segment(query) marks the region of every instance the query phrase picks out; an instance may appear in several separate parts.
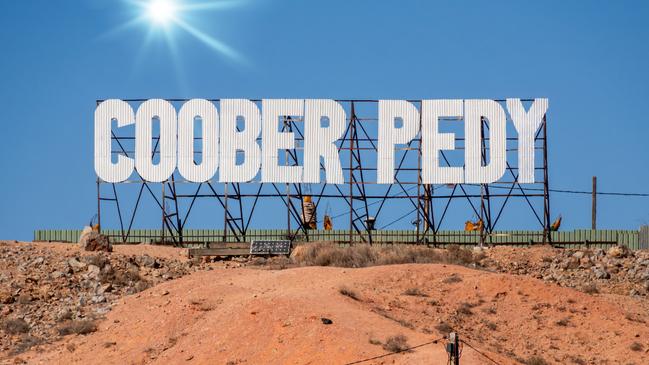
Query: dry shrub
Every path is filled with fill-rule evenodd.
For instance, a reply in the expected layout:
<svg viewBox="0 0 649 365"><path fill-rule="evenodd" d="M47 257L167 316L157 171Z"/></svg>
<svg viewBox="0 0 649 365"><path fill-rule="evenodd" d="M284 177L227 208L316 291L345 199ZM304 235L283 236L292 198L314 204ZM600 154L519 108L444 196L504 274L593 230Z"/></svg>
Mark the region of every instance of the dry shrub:
<svg viewBox="0 0 649 365"><path fill-rule="evenodd" d="M67 321L60 325L58 329L60 335L64 336L72 334L80 334L85 335L97 331L97 326L95 322L90 320L70 320L72 321Z"/></svg>
<svg viewBox="0 0 649 365"><path fill-rule="evenodd" d="M587 362L578 356L575 356L573 355L569 357L572 362L573 363L579 365L586 365L587 363Z"/></svg>
<svg viewBox="0 0 649 365"><path fill-rule="evenodd" d="M634 351L638 352L643 350L643 345L637 342L633 342L630 347L631 350Z"/></svg>
<svg viewBox="0 0 649 365"><path fill-rule="evenodd" d="M266 258L262 257L252 257L248 262L249 265L256 266L261 266L266 264L267 262ZM295 248L298 249L296 248L301 247L303 246L299 246Z"/></svg>
<svg viewBox="0 0 649 365"><path fill-rule="evenodd" d="M325 266L348 267L362 267L369 266L371 262L376 260L374 249L367 245L360 245L344 248L339 247L333 244L319 242L311 244L305 244L297 247L291 255L291 259L296 263L305 266Z"/></svg>
<svg viewBox="0 0 649 365"><path fill-rule="evenodd" d="M334 244L323 242L317 242L297 246L291 254L291 260L296 264L304 266L324 266L347 267L353 268L382 265L417 263L448 263L466 265L477 262L472 250L461 248L457 246L450 246L448 250L441 251L423 246L411 245L395 245L387 247L379 247L362 244L345 247L340 247Z"/></svg>
<svg viewBox="0 0 649 365"><path fill-rule="evenodd" d="M526 360L525 359L525 364L528 365L548 365L548 362L546 361L542 358L538 356L531 356L531 357Z"/></svg>
<svg viewBox="0 0 649 365"><path fill-rule="evenodd" d="M382 343L381 341L375 338L371 337L369 340L369 343L373 345L381 345Z"/></svg>
<svg viewBox="0 0 649 365"><path fill-rule="evenodd" d="M564 327L569 325L570 321L570 319L568 318L562 318L556 322L556 325L560 326L564 326Z"/></svg>
<svg viewBox="0 0 649 365"><path fill-rule="evenodd" d="M494 307L487 307L482 309L482 312L489 314L496 314L497 312L496 308Z"/></svg>
<svg viewBox="0 0 649 365"><path fill-rule="evenodd" d="M357 292L350 288L345 286L343 286L339 288L339 293L348 297L354 300L359 301L360 301L360 298Z"/></svg>
<svg viewBox="0 0 649 365"><path fill-rule="evenodd" d="M582 287L582 291L585 293L590 294L595 294L599 293L599 291L598 287L594 284L587 284Z"/></svg>
<svg viewBox="0 0 649 365"><path fill-rule="evenodd" d="M408 350L409 346L407 342L407 338L403 335L395 335L397 336L392 336L388 338L382 348L390 352L402 352Z"/></svg>
<svg viewBox="0 0 649 365"><path fill-rule="evenodd" d="M449 245L446 250L447 262L454 264L467 265L471 264L475 262L474 256L472 250L463 248L458 245Z"/></svg>
<svg viewBox="0 0 649 365"><path fill-rule="evenodd" d="M26 334L21 336L20 340L14 345L10 352L10 355L16 355L24 352L30 349L35 346L42 344L43 340Z"/></svg>
<svg viewBox="0 0 649 365"><path fill-rule="evenodd" d="M409 288L403 292L404 295L413 296L427 297L428 295L420 290L419 288L413 287L414 288Z"/></svg>
<svg viewBox="0 0 649 365"><path fill-rule="evenodd" d="M485 325L489 330L494 331L498 328L497 327L496 323L488 321L484 321Z"/></svg>
<svg viewBox="0 0 649 365"><path fill-rule="evenodd" d="M645 321L641 318L638 316L628 312L625 315L625 319L629 320L629 321L641 323L645 323Z"/></svg>
<svg viewBox="0 0 649 365"><path fill-rule="evenodd" d="M12 319L8 319L2 322L2 328L6 333L11 334L17 334L26 333L29 331L30 327L24 319L20 318L16 318Z"/></svg>
<svg viewBox="0 0 649 365"><path fill-rule="evenodd" d="M453 332L453 330L452 326L451 326L445 322L442 322L435 326L436 331L437 330L444 335L450 334L449 333Z"/></svg>
<svg viewBox="0 0 649 365"><path fill-rule="evenodd" d="M189 300L189 304L196 309L200 311L206 312L214 310L216 308L215 305L208 303L204 299L200 298L202 299L191 299Z"/></svg>
<svg viewBox="0 0 649 365"><path fill-rule="evenodd" d="M373 310L378 314L399 324L404 327L414 330L415 326L410 322L404 319L400 319L393 316L385 310L376 308L378 309Z"/></svg>
<svg viewBox="0 0 649 365"><path fill-rule="evenodd" d="M378 249L378 260L375 265L407 264L408 263L439 263L444 262L444 258L438 251L426 247L406 245L394 245L392 246Z"/></svg>
<svg viewBox="0 0 649 365"><path fill-rule="evenodd" d="M269 265L269 269L274 270L283 270L287 268L291 262L290 259L284 256L276 256L267 260L267 264Z"/></svg>
<svg viewBox="0 0 649 365"><path fill-rule="evenodd" d="M469 315L473 315L473 313L471 309L475 306L471 304L466 302L462 302L464 303L461 303L457 310L457 313L460 314Z"/></svg>
<svg viewBox="0 0 649 365"><path fill-rule="evenodd" d="M415 326L413 323L408 321L404 319L399 319L393 318L396 322L402 326L410 329L415 330L416 327Z"/></svg>
<svg viewBox="0 0 649 365"><path fill-rule="evenodd" d="M462 282L462 278L460 275L456 274L453 274L443 280L443 283L450 284Z"/></svg>

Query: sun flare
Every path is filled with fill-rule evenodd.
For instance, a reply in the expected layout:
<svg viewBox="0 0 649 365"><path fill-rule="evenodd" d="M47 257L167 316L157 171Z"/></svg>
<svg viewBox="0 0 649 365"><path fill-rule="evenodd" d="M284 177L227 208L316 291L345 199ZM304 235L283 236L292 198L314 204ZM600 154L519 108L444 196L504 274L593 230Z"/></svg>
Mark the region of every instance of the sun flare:
<svg viewBox="0 0 649 365"><path fill-rule="evenodd" d="M150 20L155 23L160 24L166 24L175 19L176 7L172 0L150 0L146 8L147 14Z"/></svg>

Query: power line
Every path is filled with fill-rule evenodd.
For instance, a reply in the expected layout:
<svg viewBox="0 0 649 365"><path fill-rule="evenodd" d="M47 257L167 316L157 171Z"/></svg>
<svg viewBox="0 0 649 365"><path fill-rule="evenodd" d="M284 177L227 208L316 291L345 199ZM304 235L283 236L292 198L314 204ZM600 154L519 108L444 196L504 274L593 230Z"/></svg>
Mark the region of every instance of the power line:
<svg viewBox="0 0 649 365"><path fill-rule="evenodd" d="M408 216L414 212L418 210L418 208L414 208L414 209L405 214L398 218L383 226L378 229L383 229L404 219Z"/></svg>
<svg viewBox="0 0 649 365"><path fill-rule="evenodd" d="M424 343L405 349L394 352L391 352L370 358L359 360L352 362L344 364L347 365L352 365L370 361L389 356L393 355L398 353L405 352L421 347L432 344L437 344L439 341L444 339L444 337L442 337L426 343Z"/></svg>
<svg viewBox="0 0 649 365"><path fill-rule="evenodd" d="M622 196L648 197L649 197L649 193L634 193L612 192L595 192L596 195ZM565 190L555 189L551 189L548 191L562 193L583 194L592 195L592 191L583 191Z"/></svg>
<svg viewBox="0 0 649 365"><path fill-rule="evenodd" d="M600 192L596 191L594 194L604 196L615 196L638 197L649 197L649 193L636 193L614 192ZM549 192L571 194L592 195L593 191L587 191L564 189L548 189ZM417 210L417 207L402 216L379 228L379 229L383 229L396 223L407 217L409 215ZM524 191L545 191L541 188L535 188L521 187L519 184L519 189ZM515 188L513 187L499 186L489 185L489 188L494 189L502 189L511 190ZM413 190L417 186L414 186L404 191L386 198L396 197ZM333 219L350 214L350 212L348 211L332 216ZM368 207L379 203L383 200L378 200L367 204ZM461 185L480 186L479 184L459 184ZM443 186L441 185L433 188L433 190Z"/></svg>
<svg viewBox="0 0 649 365"><path fill-rule="evenodd" d="M598 195L621 196L649 197L649 193L636 193L614 192L601 192L597 191L594 193ZM592 195L593 191L586 191L563 189L548 189L549 192L563 193L576 194L581 194ZM545 191L541 188L535 188L519 187L524 191ZM499 186L489 185L489 189L506 189L508 190L513 188L503 186ZM463 184L465 185L480 186L476 184Z"/></svg>
<svg viewBox="0 0 649 365"><path fill-rule="evenodd" d="M493 363L497 365L499 365L501 364L497 362L484 353L480 351L465 341L460 339L461 342L469 347L482 356L489 360Z"/></svg>
<svg viewBox="0 0 649 365"><path fill-rule="evenodd" d="M350 214L350 210L342 213L335 215L331 217L333 219ZM387 196L386 198L391 198L401 196L405 192L400 192L396 194L391 196ZM376 204L381 203L382 200L378 200L367 204L368 207ZM417 188L417 186L413 186L409 188L407 188L405 193L409 192L416 188Z"/></svg>

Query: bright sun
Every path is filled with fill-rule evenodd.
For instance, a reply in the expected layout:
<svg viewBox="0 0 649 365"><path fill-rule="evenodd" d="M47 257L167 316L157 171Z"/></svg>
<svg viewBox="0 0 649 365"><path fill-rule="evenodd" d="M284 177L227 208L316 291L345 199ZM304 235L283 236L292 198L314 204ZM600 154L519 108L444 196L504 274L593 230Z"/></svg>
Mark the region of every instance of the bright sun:
<svg viewBox="0 0 649 365"><path fill-rule="evenodd" d="M147 13L150 19L156 23L160 24L164 24L174 19L176 8L172 0L150 0L147 6Z"/></svg>
<svg viewBox="0 0 649 365"><path fill-rule="evenodd" d="M145 43L149 41L152 36L163 36L168 43L173 53L176 47L174 39L178 32L184 32L196 39L215 51L231 59L241 63L245 62L244 58L228 45L200 29L188 20L192 12L206 14L210 9L215 11L229 8L244 0L120 0L132 5L137 14L136 17L114 29L110 33L117 33L134 26L145 25L148 29ZM174 57L179 56L174 53Z"/></svg>

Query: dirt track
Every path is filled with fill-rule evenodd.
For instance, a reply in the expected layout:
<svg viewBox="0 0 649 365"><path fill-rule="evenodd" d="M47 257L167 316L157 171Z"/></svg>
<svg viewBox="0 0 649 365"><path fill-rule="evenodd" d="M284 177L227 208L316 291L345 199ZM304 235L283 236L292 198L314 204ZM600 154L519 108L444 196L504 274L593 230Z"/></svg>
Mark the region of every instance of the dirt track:
<svg viewBox="0 0 649 365"><path fill-rule="evenodd" d="M445 328L453 327L469 343L500 364L518 364L538 355L548 363L603 364L645 364L649 347L648 307L645 299L608 294L591 295L524 276L491 273L457 266L436 264L412 264L353 269L314 267L289 269L278 271L241 268L200 271L121 299L100 324L97 332L85 336L73 335L10 359L45 364L101 363L146 364L342 364L387 353L380 344L372 344L398 334L406 335L409 345L417 345L441 337ZM442 343L420 347L409 353L392 355L368 364L445 364L446 356ZM489 360L465 345L461 364L488 364ZM357 301L339 292L343 286L358 296ZM332 319L331 325L322 324L321 317ZM635 342L642 347L636 351L629 350Z"/></svg>

